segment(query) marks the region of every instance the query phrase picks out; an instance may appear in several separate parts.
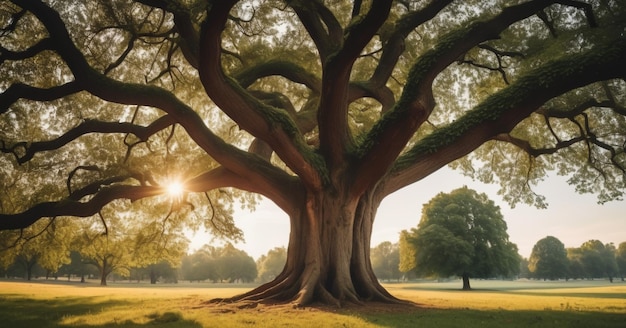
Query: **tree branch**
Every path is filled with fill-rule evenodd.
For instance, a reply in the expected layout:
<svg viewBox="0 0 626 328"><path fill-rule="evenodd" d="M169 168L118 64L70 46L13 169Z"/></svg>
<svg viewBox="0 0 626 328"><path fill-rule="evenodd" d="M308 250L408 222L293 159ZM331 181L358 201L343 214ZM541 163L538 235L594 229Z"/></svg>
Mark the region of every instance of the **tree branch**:
<svg viewBox="0 0 626 328"><path fill-rule="evenodd" d="M288 167L314 188L321 186L324 179L324 167L320 167L319 155L314 153L306 144L303 137L296 124L286 112L262 103L225 74L222 68L221 57L221 33L225 26L229 10L235 1L223 1L212 6L204 23L201 35L201 63L200 78L207 93L218 107L240 125L240 127L269 144Z"/></svg>
<svg viewBox="0 0 626 328"><path fill-rule="evenodd" d="M452 123L435 131L423 139L404 155L400 157L387 177L388 183L384 183L385 194L395 191L426 176L452 161L466 155L485 142L494 138L502 133L507 133L516 125L550 99L569 91L592 83L626 76L626 63L622 59L626 54L626 39L612 39L583 53L570 55L550 62L529 72L504 89L488 98L474 109Z"/></svg>
<svg viewBox="0 0 626 328"><path fill-rule="evenodd" d="M83 87L75 81L73 81L62 85L48 88L39 88L19 83L13 84L0 94L0 114L7 112L11 105L20 99L26 99L38 101L52 101L83 90Z"/></svg>
<svg viewBox="0 0 626 328"><path fill-rule="evenodd" d="M391 0L374 1L369 11L361 18L351 24L344 32L345 36L340 48L323 62L322 91L318 115L318 122L320 146L320 152L324 154L330 167L340 167L346 159L346 149L353 149L354 142L349 133L348 120L348 105L349 83L353 65L361 52L385 21L391 8Z"/></svg>
<svg viewBox="0 0 626 328"><path fill-rule="evenodd" d="M324 13L325 20L323 22L320 11L327 11L327 8L317 0L294 0L287 4L293 9L313 41L320 55L320 59L323 63L333 50L334 46L341 42L342 29L329 18L329 13ZM327 26L330 32L325 31Z"/></svg>
<svg viewBox="0 0 626 328"><path fill-rule="evenodd" d="M295 63L286 60L276 59L248 67L234 76L234 77L243 88L247 88L256 81L264 77L273 76L281 76L286 78L291 81L305 85L315 93L320 93L321 89L321 79L316 76Z"/></svg>
<svg viewBox="0 0 626 328"><path fill-rule="evenodd" d="M2 151L6 153L10 152L14 154L19 164L22 164L32 159L36 153L58 149L77 139L82 136L93 133L118 133L133 134L142 141L146 141L149 137L175 123L171 116L165 115L154 121L148 126L141 126L130 123L118 122L108 122L93 120L86 120L57 138L51 140L28 143L24 142L19 142L10 147L2 146Z"/></svg>
<svg viewBox="0 0 626 328"><path fill-rule="evenodd" d="M26 228L38 220L45 217L71 216L82 217L88 217L97 214L103 206L117 199L127 199L133 201L143 198L158 195L164 192L163 188L148 186L127 186L118 185L103 188L96 194L86 202L81 202L68 199L61 201L40 203L33 206L23 212L14 214L0 214L0 230L10 230Z"/></svg>
<svg viewBox="0 0 626 328"><path fill-rule="evenodd" d="M411 68L407 81L400 98L392 110L384 115L370 131L359 148L359 159L354 177L361 177L355 182L357 190L364 190L377 181L385 174L415 132L427 119L435 105L432 90L432 83L439 73L476 45L488 40L498 38L500 33L514 23L533 15L539 10L551 4L549 1L535 0L506 8L498 15L484 22L477 22L466 27L460 28L445 35L435 47L423 54Z"/></svg>

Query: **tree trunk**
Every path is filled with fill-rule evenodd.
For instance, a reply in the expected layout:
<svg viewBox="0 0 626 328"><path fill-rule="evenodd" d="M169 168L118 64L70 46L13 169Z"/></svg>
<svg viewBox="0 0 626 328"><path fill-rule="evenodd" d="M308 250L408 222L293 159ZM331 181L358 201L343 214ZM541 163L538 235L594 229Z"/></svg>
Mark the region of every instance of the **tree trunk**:
<svg viewBox="0 0 626 328"><path fill-rule="evenodd" d="M157 282L157 274L154 269L155 268L151 268L150 271L150 284L156 284Z"/></svg>
<svg viewBox="0 0 626 328"><path fill-rule="evenodd" d="M345 302L360 304L365 301L373 301L398 303L402 302L387 292L379 283L371 268L370 257L370 240L375 212L381 200L375 201L369 194L362 196L358 202L335 194L309 197L304 206L295 207L303 210L290 217L291 230L286 263L282 272L272 281L244 294L225 300L220 299L215 301L235 301L292 302L299 307L316 302L340 306Z"/></svg>
<svg viewBox="0 0 626 328"><path fill-rule="evenodd" d="M462 277L463 285L462 289L465 290L471 290L471 288L469 278L470 278L468 273L463 273Z"/></svg>
<svg viewBox="0 0 626 328"><path fill-rule="evenodd" d="M102 263L102 265L100 269L101 276L100 285L103 286L107 286L106 277L107 279L108 273L108 267L106 259L104 259Z"/></svg>

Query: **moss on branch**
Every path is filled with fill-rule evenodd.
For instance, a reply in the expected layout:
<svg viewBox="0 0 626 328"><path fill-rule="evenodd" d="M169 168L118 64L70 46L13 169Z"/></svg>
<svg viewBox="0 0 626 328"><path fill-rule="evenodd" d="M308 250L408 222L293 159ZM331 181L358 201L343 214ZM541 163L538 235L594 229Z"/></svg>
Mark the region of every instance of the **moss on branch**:
<svg viewBox="0 0 626 328"><path fill-rule="evenodd" d="M486 122L494 122L502 118L504 114L513 110L519 110L528 114L518 115L516 124L546 101L574 88L598 81L614 77L624 76L626 68L622 60L626 54L626 40L612 40L615 42L607 42L583 53L571 55L566 57L551 61L525 74L509 86L492 95L480 104L457 120L435 131L420 141L397 162L395 170L401 169L412 164L420 156L435 153L442 148L458 142L459 138L473 129L478 129ZM501 125L498 129L506 129L513 124ZM491 131L493 135L504 131ZM526 108L531 103L535 108Z"/></svg>

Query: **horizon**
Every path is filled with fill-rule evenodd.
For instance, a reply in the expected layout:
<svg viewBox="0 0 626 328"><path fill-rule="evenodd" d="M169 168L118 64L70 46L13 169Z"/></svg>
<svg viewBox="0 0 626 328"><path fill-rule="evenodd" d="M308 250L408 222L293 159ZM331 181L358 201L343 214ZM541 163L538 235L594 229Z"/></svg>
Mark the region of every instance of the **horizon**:
<svg viewBox="0 0 626 328"><path fill-rule="evenodd" d="M626 242L626 222L624 218L626 203L619 200L598 204L596 194L579 194L575 192L574 187L567 184L565 176L548 176L538 186L532 187L535 192L545 196L549 207L541 209L521 203L512 208L497 194L498 185L478 182L446 167L441 169L422 180L393 193L383 200L377 212L371 239L371 247L375 247L386 240L397 244L400 231L417 227L421 217L422 206L440 192L446 193L464 186L485 194L499 206L508 228L509 240L517 245L519 254L525 258L529 258L533 247L539 240L549 236L558 238L566 247L580 247L583 242L595 239L600 240L603 244L614 243L616 247L622 242ZM244 233L245 242L233 242L234 246L246 252L256 260L274 247L287 247L289 235L289 221L286 214L270 201L264 198L253 211L243 210L236 210L234 215L236 224ZM193 239L190 233L189 253L205 245L222 245L225 241L215 240L211 242L213 236L199 229ZM434 184L438 188L428 188Z"/></svg>

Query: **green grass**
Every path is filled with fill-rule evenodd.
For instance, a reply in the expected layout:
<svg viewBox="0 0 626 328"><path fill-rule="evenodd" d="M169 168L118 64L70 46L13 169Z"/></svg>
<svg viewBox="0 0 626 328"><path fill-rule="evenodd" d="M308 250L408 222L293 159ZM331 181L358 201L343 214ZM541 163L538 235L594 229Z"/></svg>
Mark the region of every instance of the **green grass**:
<svg viewBox="0 0 626 328"><path fill-rule="evenodd" d="M319 307L296 309L288 305L243 308L233 305L207 306L204 301L218 297L227 297L247 290L253 286L218 284L196 284L158 285L119 283L100 288L96 283L87 283L0 281L0 327L262 327L464 327L626 327L626 284L621 282L612 284L602 281L548 282L472 281L472 292L459 291L460 282L440 283L402 283L385 285L393 295L416 302L417 306L401 307L378 304L364 308L353 306L342 309Z"/></svg>

